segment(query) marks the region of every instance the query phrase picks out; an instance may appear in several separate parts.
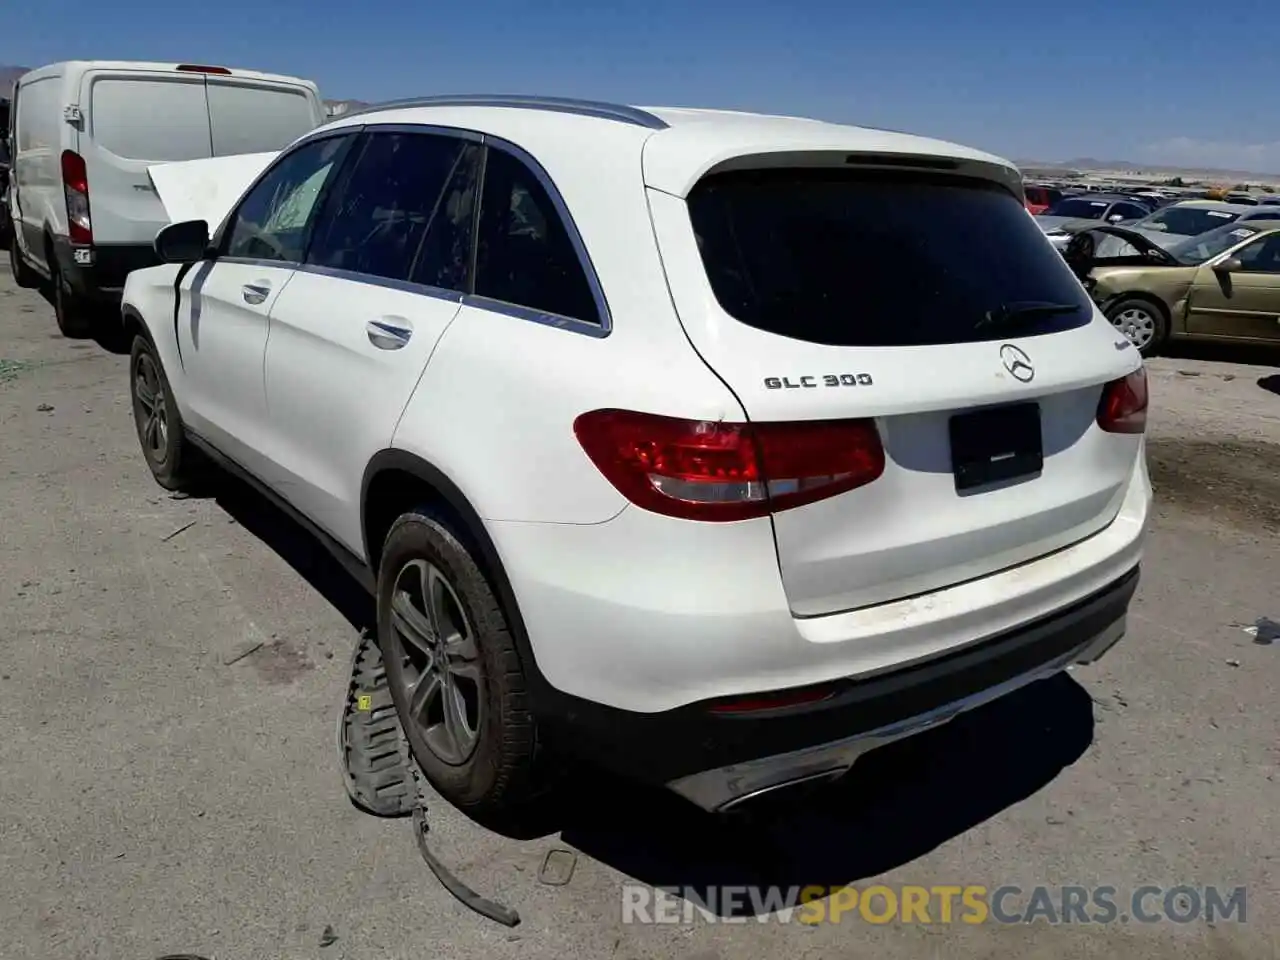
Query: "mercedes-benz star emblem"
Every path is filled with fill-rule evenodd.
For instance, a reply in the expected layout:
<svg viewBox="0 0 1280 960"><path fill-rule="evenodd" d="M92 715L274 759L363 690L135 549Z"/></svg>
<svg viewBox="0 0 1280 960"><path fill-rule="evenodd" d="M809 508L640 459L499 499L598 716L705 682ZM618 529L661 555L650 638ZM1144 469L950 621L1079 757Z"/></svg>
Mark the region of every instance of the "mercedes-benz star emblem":
<svg viewBox="0 0 1280 960"><path fill-rule="evenodd" d="M1000 358L1006 370L1019 382L1028 383L1034 378L1034 369L1027 353L1020 348L1012 344L1003 344L1000 349Z"/></svg>

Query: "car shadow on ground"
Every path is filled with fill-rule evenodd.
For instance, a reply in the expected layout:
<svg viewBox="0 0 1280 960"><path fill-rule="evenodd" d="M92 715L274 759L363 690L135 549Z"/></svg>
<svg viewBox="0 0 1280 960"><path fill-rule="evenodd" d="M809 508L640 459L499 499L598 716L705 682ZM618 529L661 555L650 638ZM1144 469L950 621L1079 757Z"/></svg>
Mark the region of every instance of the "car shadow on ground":
<svg viewBox="0 0 1280 960"><path fill-rule="evenodd" d="M559 833L559 842L644 884L679 890L696 905L727 916L767 913L766 904L748 899L729 908L711 895L690 893L729 886L840 887L905 865L1039 791L1084 754L1093 741L1094 719L1092 697L1067 673L1037 683L908 740L889 745L863 757L846 778L820 787L782 792L723 817L705 813L665 789L642 787L595 770L578 769L550 799L518 824L490 825L517 844ZM375 609L369 596L309 533L252 488L231 477L219 476L204 494L291 565L358 630L372 629Z"/></svg>
<svg viewBox="0 0 1280 960"><path fill-rule="evenodd" d="M118 311L105 306L93 308L93 321L91 333L86 337L67 337L59 332L55 325L53 336L71 340L87 340L95 343L104 350L115 355L128 355L132 344L127 342ZM41 285L39 293L48 305L53 319L54 302L52 289L47 283Z"/></svg>
<svg viewBox="0 0 1280 960"><path fill-rule="evenodd" d="M906 865L1039 791L1084 754L1093 740L1093 702L1086 690L1065 673L1020 690L936 729L867 754L842 781L800 792L782 793L730 816L716 817L697 810L667 791L640 791L620 783L599 790L579 790L561 828L561 841L645 884L679 890L683 898L718 915L754 915L768 911L764 902L727 904L705 891L728 887L776 886L792 891L806 886L841 887ZM1066 823L1073 814L1064 811L1059 819Z"/></svg>

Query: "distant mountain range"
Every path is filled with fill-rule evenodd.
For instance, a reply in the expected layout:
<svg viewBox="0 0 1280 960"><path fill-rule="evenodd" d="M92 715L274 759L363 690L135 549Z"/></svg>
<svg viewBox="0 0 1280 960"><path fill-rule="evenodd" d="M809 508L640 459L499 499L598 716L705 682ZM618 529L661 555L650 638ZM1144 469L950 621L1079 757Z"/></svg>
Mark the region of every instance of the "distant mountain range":
<svg viewBox="0 0 1280 960"><path fill-rule="evenodd" d="M27 67L0 65L0 97L9 98L12 96L12 89L19 77L32 68Z"/></svg>
<svg viewBox="0 0 1280 960"><path fill-rule="evenodd" d="M1179 176L1199 179L1244 181L1262 179L1275 179L1277 175L1254 171L1217 168L1200 168L1182 167L1119 159L1100 159L1089 157L1082 157L1062 161L1020 160L1014 161L1023 171L1049 174L1069 172L1128 172L1162 177Z"/></svg>

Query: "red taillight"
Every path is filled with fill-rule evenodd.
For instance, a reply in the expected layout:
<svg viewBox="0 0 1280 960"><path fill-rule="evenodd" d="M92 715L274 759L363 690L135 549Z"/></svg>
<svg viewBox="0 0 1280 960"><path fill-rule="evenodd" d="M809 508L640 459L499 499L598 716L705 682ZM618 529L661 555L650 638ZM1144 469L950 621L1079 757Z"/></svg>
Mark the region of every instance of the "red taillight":
<svg viewBox="0 0 1280 960"><path fill-rule="evenodd" d="M708 521L731 521L758 517L806 504L859 487L878 478L885 468L884 450L874 423L868 420L756 423L693 421L619 410L601 410L580 415L573 425L580 444L597 467L630 502L661 515Z"/></svg>
<svg viewBox="0 0 1280 960"><path fill-rule="evenodd" d="M1139 434L1145 432L1148 402L1148 392L1145 368L1141 368L1127 376L1106 384L1098 407L1097 422L1100 428L1107 432L1125 434Z"/></svg>
<svg viewBox="0 0 1280 960"><path fill-rule="evenodd" d="M176 67L177 71L202 73L220 75L231 75L231 71L227 68L219 66L212 66L192 64L181 64Z"/></svg>
<svg viewBox="0 0 1280 960"><path fill-rule="evenodd" d="M61 169L68 220L69 238L73 244L84 245L92 244L93 240L89 201L89 192L85 162L81 155L67 149L61 155Z"/></svg>

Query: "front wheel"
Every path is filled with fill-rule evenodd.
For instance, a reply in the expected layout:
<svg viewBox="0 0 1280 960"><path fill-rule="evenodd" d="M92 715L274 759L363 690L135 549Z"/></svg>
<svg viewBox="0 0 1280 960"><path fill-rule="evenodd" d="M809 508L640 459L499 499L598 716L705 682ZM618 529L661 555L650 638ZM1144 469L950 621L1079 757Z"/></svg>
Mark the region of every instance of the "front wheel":
<svg viewBox="0 0 1280 960"><path fill-rule="evenodd" d="M478 818L510 816L532 796L536 737L527 701L525 676L504 611L481 568L444 518L427 509L403 514L391 527L381 556L377 603L378 634L390 692L414 758L432 786L450 802Z"/></svg>
<svg viewBox="0 0 1280 960"><path fill-rule="evenodd" d="M1139 298L1127 298L1113 304L1106 311L1107 318L1139 351L1143 357L1153 356L1163 345L1168 336L1169 328L1168 316L1164 310L1151 301Z"/></svg>
<svg viewBox="0 0 1280 960"><path fill-rule="evenodd" d="M156 481L165 489L180 490L192 485L199 455L187 439L174 397L161 363L151 342L144 335L134 337L130 355L130 393L137 434L146 461Z"/></svg>

